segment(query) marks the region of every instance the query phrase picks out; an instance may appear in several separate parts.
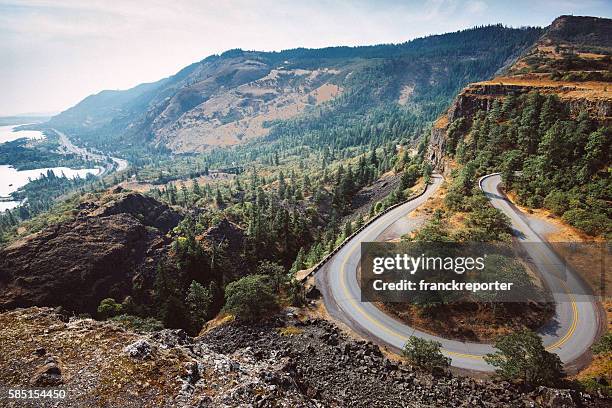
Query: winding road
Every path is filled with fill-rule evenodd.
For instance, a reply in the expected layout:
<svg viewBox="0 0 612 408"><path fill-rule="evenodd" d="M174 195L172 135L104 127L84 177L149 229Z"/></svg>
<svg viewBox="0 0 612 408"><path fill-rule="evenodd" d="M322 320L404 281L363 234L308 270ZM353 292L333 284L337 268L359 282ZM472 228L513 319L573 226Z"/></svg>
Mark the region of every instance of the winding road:
<svg viewBox="0 0 612 408"><path fill-rule="evenodd" d="M484 361L483 356L494 351L492 344L475 343L446 339L417 330L384 313L372 303L360 302L360 289L357 277L357 269L360 259L360 243L376 241L384 231L399 219L408 214L424 203L439 187L443 180L440 176L435 176L423 195L392 210L362 230L320 269L316 276L317 286L322 293L327 310L333 317L342 321L364 337L397 350L402 349L410 335L441 342L443 353L452 359L452 365L459 368L486 372L494 369ZM582 281L562 266L562 262L549 246L542 244L524 246L532 262L536 264L545 282L552 291L556 302L555 315L551 321L539 331L547 350L558 354L564 363L573 362L586 352L597 335L600 325L597 304ZM479 185L493 206L499 209L510 218L517 239L520 243L543 242L517 208L511 204L499 190L501 179L498 173L481 178ZM569 293L569 288L580 288L573 294Z"/></svg>

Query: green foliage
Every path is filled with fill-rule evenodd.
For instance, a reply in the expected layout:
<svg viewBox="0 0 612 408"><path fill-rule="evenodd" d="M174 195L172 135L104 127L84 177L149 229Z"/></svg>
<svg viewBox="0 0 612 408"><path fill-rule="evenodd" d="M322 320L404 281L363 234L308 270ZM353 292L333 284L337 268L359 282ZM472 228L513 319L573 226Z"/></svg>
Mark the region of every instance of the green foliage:
<svg viewBox="0 0 612 408"><path fill-rule="evenodd" d="M467 215L466 225L468 229L464 240L478 242L501 241L510 239L510 219L499 210L491 206L483 195L480 193L470 198L468 206L473 210Z"/></svg>
<svg viewBox="0 0 612 408"><path fill-rule="evenodd" d="M543 203L545 207L551 210L554 214L562 216L569 208L569 201L566 193L562 191L557 190L553 190L545 197Z"/></svg>
<svg viewBox="0 0 612 408"><path fill-rule="evenodd" d="M431 220L429 220L425 226L417 231L414 237L409 240L417 242L452 242L453 240L450 235L443 222L443 212L440 210L436 210Z"/></svg>
<svg viewBox="0 0 612 408"><path fill-rule="evenodd" d="M513 282L513 293L520 293L521 300L525 302L534 301L532 302L541 303L546 295L539 287L535 285L534 281L523 264L516 260L500 254L489 254L485 260L485 267L471 280L479 282ZM485 291L481 290L470 294L476 301L481 302L488 303L491 307L494 313L498 310L496 306L506 301L516 301L517 299L503 291ZM510 300L507 296L511 296Z"/></svg>
<svg viewBox="0 0 612 408"><path fill-rule="evenodd" d="M23 138L7 142L0 143L0 165L10 165L19 170L41 169L49 167L93 168L96 164L94 162L82 160L79 155L71 154L60 154L56 152L58 145L54 138L48 134L46 139L34 141Z"/></svg>
<svg viewBox="0 0 612 408"><path fill-rule="evenodd" d="M564 213L562 218L567 222L591 235L597 235L601 233L608 233L612 231L612 227L610 218L600 212L595 212L591 210L579 208L569 210Z"/></svg>
<svg viewBox="0 0 612 408"><path fill-rule="evenodd" d="M229 283L226 287L225 292L225 303L224 310L229 313L235 315L237 319L249 322L260 320L278 307L276 297L272 288L268 281L268 277L263 275L248 275L234 282Z"/></svg>
<svg viewBox="0 0 612 408"><path fill-rule="evenodd" d="M602 336L598 341L591 346L591 349L594 354L599 354L612 353L612 332L608 332Z"/></svg>
<svg viewBox="0 0 612 408"><path fill-rule="evenodd" d="M298 306L296 307L302 306L307 302L305 297L303 284L295 279L292 279L288 285L288 290L289 300L293 306Z"/></svg>
<svg viewBox="0 0 612 408"><path fill-rule="evenodd" d="M463 130L457 124L449 126L449 133L458 140L454 155L459 162L465 164L450 189L446 202L450 209L467 209L467 203L461 198L468 195L477 175L500 170L507 189L516 192L521 203L531 207L545 206L571 224L592 235L609 234L612 230L612 213L607 203L612 187L611 174L608 169L612 155L612 140L610 127L591 120L585 111L575 117L571 116L566 104L561 102L555 95L541 95L535 92L505 98L500 109L492 109L488 112L479 111L474 117L472 123Z"/></svg>
<svg viewBox="0 0 612 408"><path fill-rule="evenodd" d="M417 164L412 164L407 166L403 173L401 177L400 186L401 190L405 190L409 188L414 186L419 176L420 176L419 167Z"/></svg>
<svg viewBox="0 0 612 408"><path fill-rule="evenodd" d="M436 341L428 340L413 336L411 336L406 343L402 351L402 355L414 366L430 371L433 371L439 369L445 369L450 365L451 359L443 355L441 351L441 343Z"/></svg>
<svg viewBox="0 0 612 408"><path fill-rule="evenodd" d="M213 294L211 288L206 288L196 281L192 281L189 287L185 301L187 304L193 327L197 332L206 321L210 313L210 309L213 301Z"/></svg>
<svg viewBox="0 0 612 408"><path fill-rule="evenodd" d="M498 351L493 354L485 355L485 361L496 368L496 374L507 380L520 380L529 385L548 385L553 386L559 382L564 376L562 363L558 356L545 350L540 337L535 332L524 330L501 337L494 345Z"/></svg>
<svg viewBox="0 0 612 408"><path fill-rule="evenodd" d="M287 280L287 275L285 269L277 263L273 262L267 261L263 261L258 265L256 273L260 275L268 276L272 283L275 291L278 293L281 287Z"/></svg>
<svg viewBox="0 0 612 408"><path fill-rule="evenodd" d="M164 327L162 323L158 320L151 317L144 318L137 316L125 314L119 315L108 319L117 323L123 327L129 330L139 332L152 332L162 330Z"/></svg>
<svg viewBox="0 0 612 408"><path fill-rule="evenodd" d="M183 302L184 297L181 292L180 282L174 271L168 268L163 263L158 266L154 288L154 290L157 301L158 316L165 327L178 328L187 328L191 327L190 322L189 313Z"/></svg>
<svg viewBox="0 0 612 408"><path fill-rule="evenodd" d="M121 304L117 303L114 299L110 298L104 298L100 303L97 309L97 313L104 319L116 316L122 313L123 309Z"/></svg>

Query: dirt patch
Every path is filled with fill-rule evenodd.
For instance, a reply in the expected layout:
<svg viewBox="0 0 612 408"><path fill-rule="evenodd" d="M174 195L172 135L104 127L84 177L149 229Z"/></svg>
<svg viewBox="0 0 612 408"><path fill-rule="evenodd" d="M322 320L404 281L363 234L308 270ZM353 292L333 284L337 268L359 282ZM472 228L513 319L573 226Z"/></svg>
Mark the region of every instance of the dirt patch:
<svg viewBox="0 0 612 408"><path fill-rule="evenodd" d="M333 84L325 84L314 90L311 94L315 96L317 105L331 100L338 96L342 89L337 85Z"/></svg>
<svg viewBox="0 0 612 408"><path fill-rule="evenodd" d="M398 99L398 104L402 105L406 105L414 91L415 87L415 86L411 84L406 84L408 85L404 85L400 91L400 95Z"/></svg>

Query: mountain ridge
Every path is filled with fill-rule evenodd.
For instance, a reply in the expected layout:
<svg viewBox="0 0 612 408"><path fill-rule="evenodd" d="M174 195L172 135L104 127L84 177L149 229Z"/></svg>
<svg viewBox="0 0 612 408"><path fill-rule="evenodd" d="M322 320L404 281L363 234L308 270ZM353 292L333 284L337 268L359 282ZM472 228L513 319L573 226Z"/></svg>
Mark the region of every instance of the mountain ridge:
<svg viewBox="0 0 612 408"><path fill-rule="evenodd" d="M399 96L380 88L380 83L368 92L351 83L350 76L367 77L372 71L381 70L395 88L412 87L411 99L441 97L440 90L433 89L435 84L451 87L438 105L444 105L454 90L474 79L485 79L514 58L538 36L542 29L532 27L516 29L493 25L416 39L403 43L353 47L331 47L319 49L298 48L276 52L230 50L189 65L170 77L122 91L104 91L86 98L78 104L52 118L48 124L82 140L108 150L118 143L128 147L141 142L178 152L206 151L215 146L235 145L268 133L270 121L289 119L307 112L339 95L340 87L350 92L361 92L364 104L371 105L396 101ZM238 87L259 86L256 81L264 79L274 71L281 73L263 87L263 96L241 93ZM323 85L337 87L332 95L315 101L307 95ZM500 43L496 50L493 43ZM217 107L219 99L224 101Z"/></svg>

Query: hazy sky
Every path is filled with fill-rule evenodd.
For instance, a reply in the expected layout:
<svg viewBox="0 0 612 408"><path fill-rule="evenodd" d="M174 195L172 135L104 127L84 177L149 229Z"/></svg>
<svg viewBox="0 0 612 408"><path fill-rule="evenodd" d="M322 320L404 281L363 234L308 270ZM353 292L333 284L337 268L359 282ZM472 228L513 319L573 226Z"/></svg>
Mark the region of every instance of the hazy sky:
<svg viewBox="0 0 612 408"><path fill-rule="evenodd" d="M0 115L34 112L60 111L69 107L86 96L104 89L124 89L142 82L155 81L209 55L233 48L275 50L299 47L316 47L401 42L424 35L452 31L477 25L500 22L511 26L534 25L546 26L560 14L612 17L612 0L507 0L503 1L457 0L403 1L379 0L311 0L307 1L231 0L104 1L100 0L0 0Z"/></svg>

